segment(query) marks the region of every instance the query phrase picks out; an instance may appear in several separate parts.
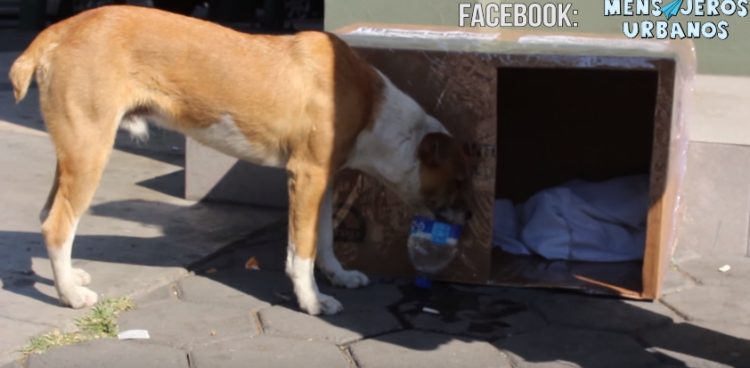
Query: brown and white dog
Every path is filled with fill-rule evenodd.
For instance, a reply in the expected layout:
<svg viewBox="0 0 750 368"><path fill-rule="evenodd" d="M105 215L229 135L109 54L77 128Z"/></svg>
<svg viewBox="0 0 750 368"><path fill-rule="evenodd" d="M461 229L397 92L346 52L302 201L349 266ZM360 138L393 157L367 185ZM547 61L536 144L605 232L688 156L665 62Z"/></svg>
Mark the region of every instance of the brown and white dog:
<svg viewBox="0 0 750 368"><path fill-rule="evenodd" d="M291 278L300 308L311 314L333 314L343 309L337 300L319 292L313 275L314 261L335 285L351 288L367 285L368 277L357 271L343 269L333 252L331 188L332 174L344 167L355 168L380 179L410 204L436 212L451 207L463 179L464 168L460 153L444 127L333 34L306 31L292 36L247 35L204 21L146 8L122 6L110 6L88 11L54 25L42 32L13 64L10 74L17 102L24 98L34 74L39 87L41 111L57 153L57 168L53 186L41 215L43 236L54 273L55 283L61 302L78 309L96 303L98 295L84 286L91 280L85 271L71 267L71 254L77 223L91 202L120 126L140 137L148 135L147 121L186 134L199 142L240 159L267 166L285 167L289 174L289 234L286 271Z"/></svg>

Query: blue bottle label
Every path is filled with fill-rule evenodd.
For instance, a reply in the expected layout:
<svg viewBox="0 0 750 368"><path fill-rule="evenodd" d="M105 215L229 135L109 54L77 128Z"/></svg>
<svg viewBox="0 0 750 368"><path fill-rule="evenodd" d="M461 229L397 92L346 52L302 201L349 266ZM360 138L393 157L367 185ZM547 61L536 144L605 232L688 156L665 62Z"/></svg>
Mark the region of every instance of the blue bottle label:
<svg viewBox="0 0 750 368"><path fill-rule="evenodd" d="M461 227L458 225L454 225L437 221L423 217L415 217L412 222L410 235L413 237L430 240L433 243L437 245L456 245L460 236Z"/></svg>

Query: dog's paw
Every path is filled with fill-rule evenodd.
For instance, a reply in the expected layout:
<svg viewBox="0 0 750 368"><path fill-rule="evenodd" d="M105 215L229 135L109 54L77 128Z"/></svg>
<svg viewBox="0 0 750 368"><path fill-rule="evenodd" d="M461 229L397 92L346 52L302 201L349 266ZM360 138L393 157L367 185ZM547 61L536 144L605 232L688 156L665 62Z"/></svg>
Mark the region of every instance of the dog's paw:
<svg viewBox="0 0 750 368"><path fill-rule="evenodd" d="M328 315L332 315L341 312L343 308L342 304L336 299L328 295L324 294L319 294L319 299L320 311L324 314Z"/></svg>
<svg viewBox="0 0 750 368"><path fill-rule="evenodd" d="M366 275L359 271L353 270L344 270L334 273L329 276L329 279L334 286L342 287L347 288L356 288L365 286L369 284L369 279Z"/></svg>
<svg viewBox="0 0 750 368"><path fill-rule="evenodd" d="M325 294L318 294L313 298L298 299L299 303L301 309L311 315L321 315L319 314L332 315L344 310L342 304L334 298Z"/></svg>
<svg viewBox="0 0 750 368"><path fill-rule="evenodd" d="M98 297L96 293L89 289L85 287L80 286L76 286L64 294L66 295L62 295L60 299L62 303L75 309L87 308L92 306L97 303Z"/></svg>
<svg viewBox="0 0 750 368"><path fill-rule="evenodd" d="M74 281L78 286L83 286L88 285L91 281L91 277L89 273L84 270L80 268L73 268L72 270Z"/></svg>

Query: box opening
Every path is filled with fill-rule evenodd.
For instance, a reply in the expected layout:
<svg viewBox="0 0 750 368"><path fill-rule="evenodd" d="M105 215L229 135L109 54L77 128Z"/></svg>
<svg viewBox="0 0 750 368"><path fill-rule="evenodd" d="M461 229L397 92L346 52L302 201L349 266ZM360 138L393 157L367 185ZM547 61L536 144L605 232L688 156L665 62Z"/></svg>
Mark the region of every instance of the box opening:
<svg viewBox="0 0 750 368"><path fill-rule="evenodd" d="M576 179L594 182L637 175L649 176L652 160L655 120L659 74L653 70L598 69L539 67L499 67L497 71L497 152L495 190L495 199L508 199L516 206L523 203L540 191L557 186ZM491 282L497 284L590 289L635 297L642 292L642 261L605 262L551 261L536 255L527 256L511 254L493 246Z"/></svg>

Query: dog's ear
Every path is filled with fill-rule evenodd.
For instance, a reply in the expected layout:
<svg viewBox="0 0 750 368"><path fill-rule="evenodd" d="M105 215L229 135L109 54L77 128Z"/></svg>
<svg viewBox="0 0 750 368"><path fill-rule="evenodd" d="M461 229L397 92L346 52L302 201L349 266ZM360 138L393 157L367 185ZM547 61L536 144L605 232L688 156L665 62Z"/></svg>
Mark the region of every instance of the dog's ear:
<svg viewBox="0 0 750 368"><path fill-rule="evenodd" d="M446 134L442 133L430 133L425 135L418 147L418 157L421 163L429 167L438 167L446 163L450 156L451 150L452 138Z"/></svg>

